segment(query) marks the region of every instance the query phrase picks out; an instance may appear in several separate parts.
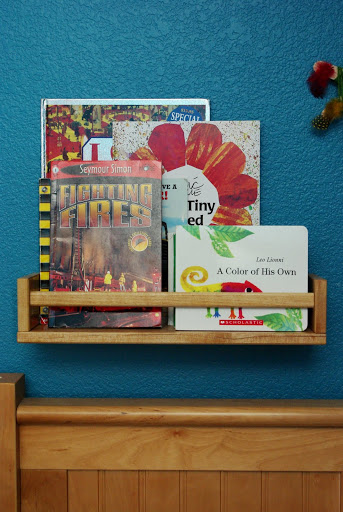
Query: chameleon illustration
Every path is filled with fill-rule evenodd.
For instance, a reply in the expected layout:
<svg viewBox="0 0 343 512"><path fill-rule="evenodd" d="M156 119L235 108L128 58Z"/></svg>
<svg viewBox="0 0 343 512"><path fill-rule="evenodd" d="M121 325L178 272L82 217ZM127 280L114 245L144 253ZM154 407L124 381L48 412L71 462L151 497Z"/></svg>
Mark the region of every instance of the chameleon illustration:
<svg viewBox="0 0 343 512"><path fill-rule="evenodd" d="M182 273L180 279L180 283L183 289L188 292L244 292L248 293L257 292L263 292L259 288L247 280L243 283L239 282L227 282L201 285L206 282L208 278L208 273L206 269L200 266L192 266L186 268ZM220 317L219 308L214 308L214 315L211 314L211 308L207 307L207 311L206 318L216 318ZM231 319L238 318L234 311L234 308L229 308L231 309L229 317ZM238 319L244 319L242 308L239 308Z"/></svg>

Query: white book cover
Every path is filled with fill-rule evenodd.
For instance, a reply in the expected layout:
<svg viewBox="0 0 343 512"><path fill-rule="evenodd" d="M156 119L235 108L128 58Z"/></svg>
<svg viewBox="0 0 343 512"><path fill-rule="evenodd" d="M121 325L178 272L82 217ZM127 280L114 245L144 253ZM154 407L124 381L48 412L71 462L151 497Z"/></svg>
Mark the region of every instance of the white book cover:
<svg viewBox="0 0 343 512"><path fill-rule="evenodd" d="M175 243L175 292L237 292L254 293L273 292L306 293L308 289L308 232L304 226L185 226L176 228ZM301 331L307 329L308 309L286 308L175 308L175 327L179 330L288 331Z"/></svg>
<svg viewBox="0 0 343 512"><path fill-rule="evenodd" d="M188 182L188 225L259 225L260 218L260 121L186 121L162 123L153 121L139 122L113 122L113 155L115 159L153 159L162 161L163 172L172 178L185 178Z"/></svg>
<svg viewBox="0 0 343 512"><path fill-rule="evenodd" d="M173 272L174 265L173 260L170 260L168 247L169 243L169 235L175 234L176 226L187 224L187 180L178 178L170 179L169 180L168 175L163 175L162 180L162 291L168 291L168 278L169 268Z"/></svg>
<svg viewBox="0 0 343 512"><path fill-rule="evenodd" d="M187 224L187 216L188 212L187 201L187 187L188 185L187 180L178 178L173 179L166 174L162 175L162 222L165 223L164 229L166 233L161 237L167 239L169 234L175 233L176 227L178 225L183 225Z"/></svg>

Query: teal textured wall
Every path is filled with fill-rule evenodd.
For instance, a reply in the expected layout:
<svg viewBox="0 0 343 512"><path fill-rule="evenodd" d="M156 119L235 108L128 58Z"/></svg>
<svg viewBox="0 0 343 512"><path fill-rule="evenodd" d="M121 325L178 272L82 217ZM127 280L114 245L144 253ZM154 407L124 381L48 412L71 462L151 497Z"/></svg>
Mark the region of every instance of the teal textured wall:
<svg viewBox="0 0 343 512"><path fill-rule="evenodd" d="M321 135L310 128L310 120L322 111L325 101L313 98L307 88L306 79L315 61L324 60L343 66L341 47L343 19L342 3L337 0L314 1L208 0L170 1L162 0L108 1L60 0L53 2L11 1L2 2L0 134L1 140L0 178L1 182L1 215L0 370L26 372L29 395L62 396L184 397L342 398L343 341L342 336L342 152L343 120ZM17 345L16 340L16 278L38 270L38 206L37 181L40 174L40 101L41 97L62 98L206 97L210 99L212 120L260 119L261 123L261 219L263 224L301 224L309 228L309 270L328 279L328 338L326 347L92 346ZM337 90L331 85L327 97L333 97Z"/></svg>

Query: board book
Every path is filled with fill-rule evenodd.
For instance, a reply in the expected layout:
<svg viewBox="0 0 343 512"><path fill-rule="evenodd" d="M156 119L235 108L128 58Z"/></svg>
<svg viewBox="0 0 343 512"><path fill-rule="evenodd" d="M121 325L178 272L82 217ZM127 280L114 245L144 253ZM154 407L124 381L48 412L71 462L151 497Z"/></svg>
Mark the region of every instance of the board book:
<svg viewBox="0 0 343 512"><path fill-rule="evenodd" d="M75 162L54 161L51 170L51 232L50 255L50 291L99 291L114 292L161 291L161 163L149 160L133 162L129 161ZM161 325L161 310L157 308L50 308L49 327L156 327Z"/></svg>
<svg viewBox="0 0 343 512"><path fill-rule="evenodd" d="M210 120L210 110L209 101L205 99L136 99L43 99L41 105L42 158L41 167L41 178L49 177L49 163L54 160L108 161L112 159L112 120L129 122L138 120L143 121L153 120L160 121L188 119L201 120Z"/></svg>
<svg viewBox="0 0 343 512"><path fill-rule="evenodd" d="M185 226L176 228L175 243L175 292L239 292L252 293L275 292L308 292L308 239L307 228L300 226L201 226ZM175 328L181 330L223 330L246 331L304 331L307 327L307 309L243 308L175 308Z"/></svg>
<svg viewBox="0 0 343 512"><path fill-rule="evenodd" d="M183 178L188 180L188 225L259 225L259 212L260 196L259 192L260 174L260 121L186 121L161 123L157 122L139 122L133 123L113 122L113 158L134 160L145 159L156 159L162 162L164 174L172 178Z"/></svg>

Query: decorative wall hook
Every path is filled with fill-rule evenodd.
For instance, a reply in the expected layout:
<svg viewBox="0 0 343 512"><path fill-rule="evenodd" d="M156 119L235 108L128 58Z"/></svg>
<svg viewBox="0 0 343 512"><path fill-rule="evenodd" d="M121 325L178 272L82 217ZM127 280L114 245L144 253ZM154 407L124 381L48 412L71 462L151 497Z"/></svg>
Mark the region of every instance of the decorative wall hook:
<svg viewBox="0 0 343 512"><path fill-rule="evenodd" d="M327 88L330 79L336 82L338 89L338 96L329 101L322 112L312 120L312 126L317 129L323 130L327 130L331 123L336 119L338 119L343 116L343 68L331 64L331 63L323 61L316 61L313 67L314 70L307 80L311 93L317 98L323 98Z"/></svg>

